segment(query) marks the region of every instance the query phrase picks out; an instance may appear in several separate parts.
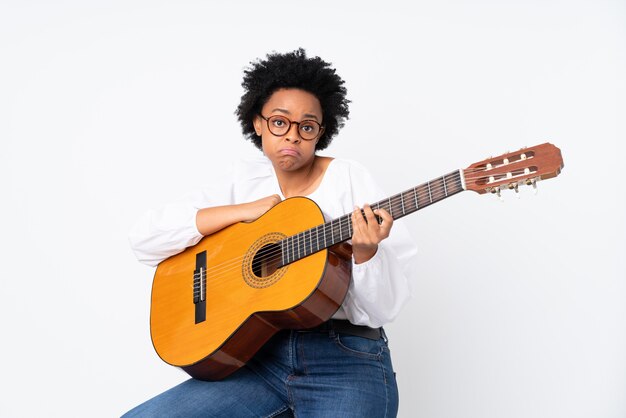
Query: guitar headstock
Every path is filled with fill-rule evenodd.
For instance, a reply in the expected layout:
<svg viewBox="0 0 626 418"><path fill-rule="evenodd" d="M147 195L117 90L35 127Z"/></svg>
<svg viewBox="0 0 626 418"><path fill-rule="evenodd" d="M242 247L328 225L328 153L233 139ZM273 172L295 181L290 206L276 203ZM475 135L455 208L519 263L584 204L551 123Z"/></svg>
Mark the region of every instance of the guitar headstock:
<svg viewBox="0 0 626 418"><path fill-rule="evenodd" d="M504 188L517 190L519 185L534 185L539 180L547 179L558 176L564 166L560 149L549 142L536 146L520 149L519 151L507 153L496 157L492 157L473 164L463 171L466 190L472 190L481 194L489 192L498 193Z"/></svg>

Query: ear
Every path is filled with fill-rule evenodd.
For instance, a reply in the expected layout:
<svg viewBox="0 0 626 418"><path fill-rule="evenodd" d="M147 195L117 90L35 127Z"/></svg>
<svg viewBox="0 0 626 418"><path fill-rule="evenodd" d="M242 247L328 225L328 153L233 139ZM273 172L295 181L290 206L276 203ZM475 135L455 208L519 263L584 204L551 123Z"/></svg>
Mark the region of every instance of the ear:
<svg viewBox="0 0 626 418"><path fill-rule="evenodd" d="M262 130L262 120L260 116L258 115L256 115L253 119L253 125L257 136L261 136Z"/></svg>

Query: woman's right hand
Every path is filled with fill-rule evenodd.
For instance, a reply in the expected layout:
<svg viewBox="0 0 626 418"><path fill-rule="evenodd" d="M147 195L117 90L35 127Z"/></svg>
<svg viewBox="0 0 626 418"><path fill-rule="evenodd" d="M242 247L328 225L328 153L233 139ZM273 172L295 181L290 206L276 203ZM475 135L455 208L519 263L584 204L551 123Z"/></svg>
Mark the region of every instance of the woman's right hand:
<svg viewBox="0 0 626 418"><path fill-rule="evenodd" d="M280 195L275 194L242 205L244 218L243 221L253 221L257 219L277 204L281 202Z"/></svg>

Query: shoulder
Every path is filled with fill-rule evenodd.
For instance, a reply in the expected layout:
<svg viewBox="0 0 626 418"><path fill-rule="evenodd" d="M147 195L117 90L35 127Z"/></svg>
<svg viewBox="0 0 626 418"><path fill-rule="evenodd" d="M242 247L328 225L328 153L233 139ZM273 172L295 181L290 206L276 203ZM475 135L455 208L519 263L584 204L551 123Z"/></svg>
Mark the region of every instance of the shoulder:
<svg viewBox="0 0 626 418"><path fill-rule="evenodd" d="M232 164L231 175L232 180L236 183L245 182L256 179L269 178L273 177L273 169L270 160L264 156L260 156L256 157L250 157L236 161Z"/></svg>
<svg viewBox="0 0 626 418"><path fill-rule="evenodd" d="M366 202L372 202L385 196L385 192L380 187L369 169L364 165L357 161L343 158L334 159L332 165L335 178L333 180L340 184L346 185L350 188L352 197L357 205L361 205Z"/></svg>
<svg viewBox="0 0 626 418"><path fill-rule="evenodd" d="M355 179L367 179L371 178L371 174L369 170L362 164L354 160L342 158L334 158L328 169L332 168L332 172L338 175L345 175Z"/></svg>

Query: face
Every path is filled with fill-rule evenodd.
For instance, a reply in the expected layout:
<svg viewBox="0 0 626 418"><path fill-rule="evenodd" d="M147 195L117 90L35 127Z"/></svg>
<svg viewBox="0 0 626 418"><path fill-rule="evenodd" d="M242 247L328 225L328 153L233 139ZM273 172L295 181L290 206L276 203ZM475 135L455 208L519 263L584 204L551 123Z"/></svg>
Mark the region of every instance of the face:
<svg viewBox="0 0 626 418"><path fill-rule="evenodd" d="M256 133L261 136L263 152L271 161L276 170L293 171L310 167L315 157L315 147L323 131L321 131L317 138L310 140L303 140L298 129L311 129L307 126L302 126L292 123L286 134L278 136L269 131L267 121L260 116L256 116L253 121ZM319 100L312 94L302 90L289 88L278 90L272 94L262 109L262 116L266 118L277 115L282 116L293 122L301 122L305 120L312 120L322 124L322 110ZM282 123L277 120L275 127L280 127Z"/></svg>

